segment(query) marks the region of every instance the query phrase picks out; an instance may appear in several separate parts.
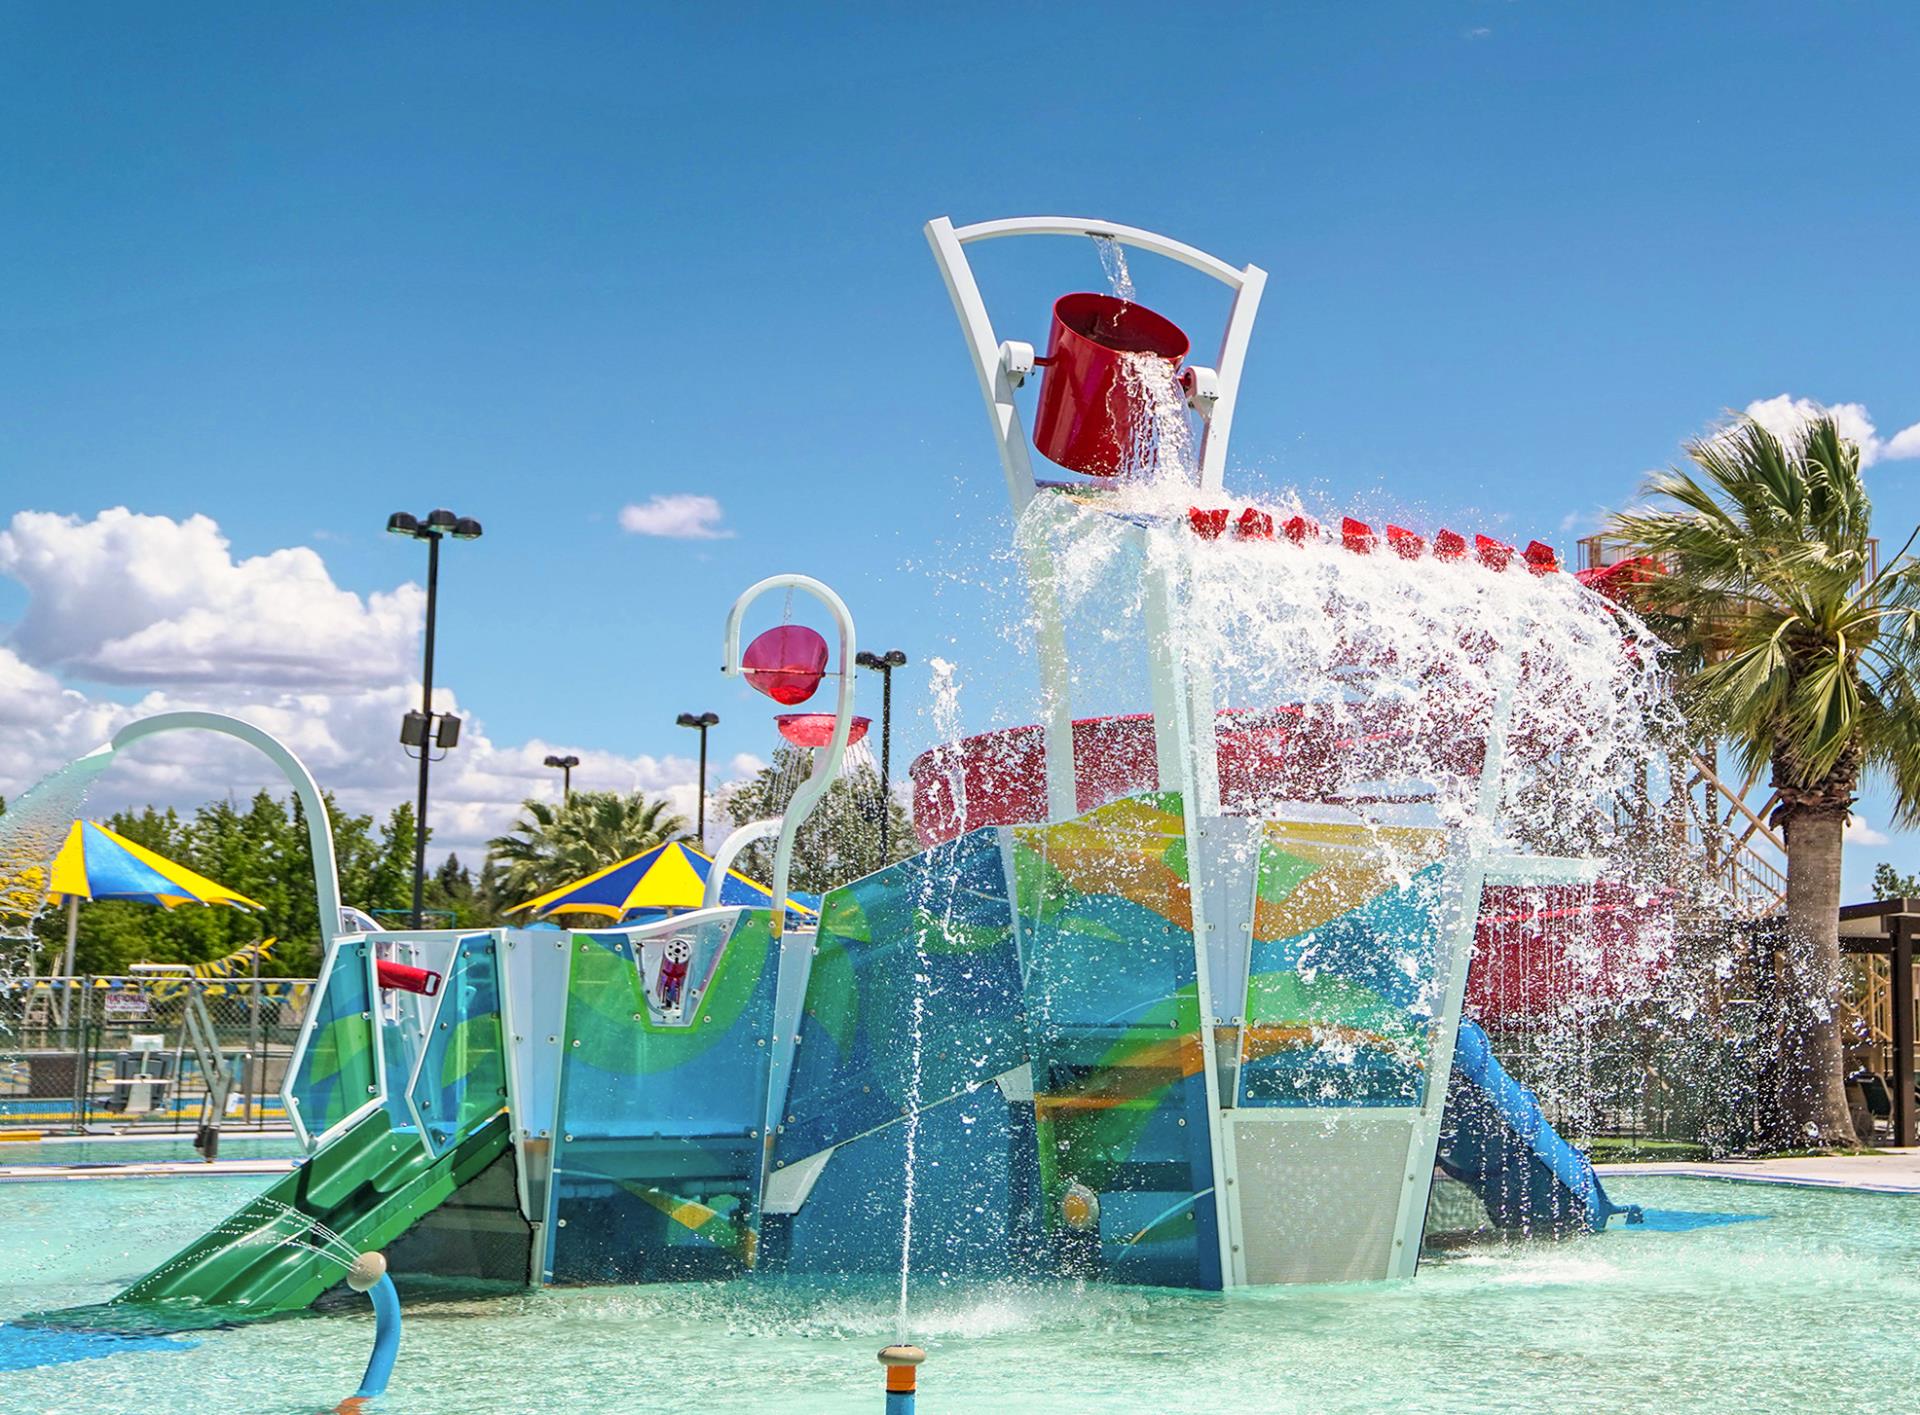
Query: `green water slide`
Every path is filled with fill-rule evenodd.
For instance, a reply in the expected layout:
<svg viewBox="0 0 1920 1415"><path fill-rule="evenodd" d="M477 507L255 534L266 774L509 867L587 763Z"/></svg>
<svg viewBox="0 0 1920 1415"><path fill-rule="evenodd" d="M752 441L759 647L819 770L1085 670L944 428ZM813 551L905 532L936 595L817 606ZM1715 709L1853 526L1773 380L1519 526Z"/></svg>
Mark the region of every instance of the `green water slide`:
<svg viewBox="0 0 1920 1415"><path fill-rule="evenodd" d="M105 1305L37 1315L36 1322L117 1329L182 1330L271 1317L305 1309L343 1278L345 1250L385 1249L472 1182L509 1151L508 1115L500 1112L433 1158L414 1131L393 1128L384 1109L376 1110L317 1151L311 1159Z"/></svg>
<svg viewBox="0 0 1920 1415"><path fill-rule="evenodd" d="M39 1315L39 1322L110 1329L175 1330L259 1319L302 1310L340 1282L352 1257L371 1248L386 1250L397 1272L526 1282L532 1233L517 1202L493 937L483 933L460 940L429 1014L418 1019L418 1059L405 1048L402 1027L378 1022L373 959L365 940L344 940L335 947L291 1068L289 1101L311 1132L330 1135L304 1163L110 1302L94 1307Z"/></svg>

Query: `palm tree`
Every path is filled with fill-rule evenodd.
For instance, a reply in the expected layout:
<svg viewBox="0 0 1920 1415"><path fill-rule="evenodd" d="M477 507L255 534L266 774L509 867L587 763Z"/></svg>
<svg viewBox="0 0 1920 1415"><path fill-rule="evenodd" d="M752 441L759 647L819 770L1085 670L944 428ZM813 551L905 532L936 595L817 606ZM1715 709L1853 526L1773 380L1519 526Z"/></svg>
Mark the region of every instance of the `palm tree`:
<svg viewBox="0 0 1920 1415"><path fill-rule="evenodd" d="M509 833L489 841L491 863L499 872L501 898L517 903L559 887L603 867L688 834L686 821L671 812L665 799L649 799L643 792L576 791L561 805L528 798Z"/></svg>
<svg viewBox="0 0 1920 1415"><path fill-rule="evenodd" d="M1841 436L1831 419L1814 420L1799 439L1784 442L1749 418L1685 448L1692 468L1672 468L1649 479L1652 508L1615 517L1614 529L1661 560L1666 573L1645 588L1649 606L1678 631L1681 701L1699 731L1727 740L1744 768L1755 775L1770 765L1777 804L1771 816L1787 842L1786 933L1773 965L1776 1056L1770 1139L1781 1145L1850 1145L1856 1141L1844 1093L1844 1059L1838 1023L1840 964L1837 929L1844 827L1863 772L1878 772L1892 782L1899 824L1920 822L1920 708L1914 680L1920 665L1920 564L1907 554L1913 539L1884 568L1874 568L1869 503L1860 475L1858 447Z"/></svg>

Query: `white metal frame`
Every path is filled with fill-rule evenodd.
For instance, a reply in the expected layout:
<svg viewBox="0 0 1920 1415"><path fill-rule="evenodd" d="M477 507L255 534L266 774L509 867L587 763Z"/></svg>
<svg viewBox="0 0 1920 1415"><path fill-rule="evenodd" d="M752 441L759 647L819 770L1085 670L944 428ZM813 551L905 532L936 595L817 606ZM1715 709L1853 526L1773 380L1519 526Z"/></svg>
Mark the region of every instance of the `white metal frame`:
<svg viewBox="0 0 1920 1415"><path fill-rule="evenodd" d="M1235 292L1206 399L1194 399L1204 424L1199 460L1199 494L1218 493L1222 487L1229 440L1246 354L1267 276L1259 266L1235 267L1199 249L1143 229L1090 218L1039 215L956 226L945 216L930 221L924 229L962 326L991 421L1012 508L1017 520L1036 494L1027 434L1013 395L1032 366L1031 346L1001 343L963 249L975 242L1017 236L1101 238L1185 264ZM1039 536L1023 535L1019 540L1034 610L1044 716L1049 818L1062 821L1077 815L1077 781L1073 761L1072 712L1064 622L1050 556ZM1161 742L1162 786L1182 779L1217 802L1217 784L1206 790L1215 773L1212 686L1196 675L1178 689L1187 699L1187 736L1164 722L1163 703L1155 699L1156 737ZM1159 630L1181 593L1179 586L1151 586L1150 607L1160 617ZM1176 760L1187 763L1175 779L1166 771ZM1155 662L1156 693L1161 692L1162 664Z"/></svg>
<svg viewBox="0 0 1920 1415"><path fill-rule="evenodd" d="M305 764L279 739L252 724L228 715L198 711L175 711L142 718L119 729L108 744L114 753L142 739L171 731L200 730L234 737L255 747L280 769L301 805L306 818L312 857L323 951L341 931L339 886L329 814L319 788Z"/></svg>
<svg viewBox="0 0 1920 1415"><path fill-rule="evenodd" d="M775 940L782 940L795 833L829 788L843 761L854 714L856 637L854 621L843 600L829 586L809 576L791 573L770 576L749 587L737 598L726 617L723 674L735 678L743 673L740 638L744 612L762 595L780 589L801 589L825 605L835 620L838 637L838 689L834 732L826 748L815 751L811 775L795 792L781 819L771 882L772 904L771 926ZM725 877L718 858L708 876L707 905L717 904L719 884ZM733 833L723 845L722 854L732 845L736 852L749 841L737 837L763 823L756 823Z"/></svg>

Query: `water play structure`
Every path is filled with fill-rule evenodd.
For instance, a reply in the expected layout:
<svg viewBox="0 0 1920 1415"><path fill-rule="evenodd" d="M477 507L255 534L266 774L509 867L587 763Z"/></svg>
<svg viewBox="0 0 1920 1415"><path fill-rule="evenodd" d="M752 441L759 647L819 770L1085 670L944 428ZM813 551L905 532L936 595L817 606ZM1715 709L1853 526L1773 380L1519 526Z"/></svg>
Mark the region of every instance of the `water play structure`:
<svg viewBox="0 0 1920 1415"><path fill-rule="evenodd" d="M950 739L911 767L920 854L827 892L816 916L785 910L797 834L857 738L854 616L828 586L796 574L765 579L737 599L722 628L724 666L789 710L833 686L832 711L785 714L780 731L815 760L783 816L742 826L716 852L702 909L615 928L343 932L325 811L304 768L271 737L228 719L179 714L127 728L115 748L164 728L206 727L252 740L285 769L313 829L326 957L283 1094L310 1156L296 1171L107 1305L67 1320L181 1328L306 1308L343 1279L332 1244L387 1253L395 1269L515 1284L637 1282L782 1271L968 1275L1059 1274L1202 1289L1411 1276L1420 1255L1436 1173L1468 1187L1482 1227L1541 1235L1597 1230L1615 1213L1586 1159L1549 1127L1465 1014L1476 952L1561 920L1558 959L1604 944L1550 987L1619 986L1659 966L1658 904L1617 877L1618 796L1635 775L1652 672L1632 622L1562 572L1550 548L1347 521L1327 532L1297 508L1225 490L1227 445L1265 275L1145 231L1096 221L1042 218L926 228L987 402L1030 596L1040 722ZM974 244L1019 236L1092 241L1115 288L1060 298L1044 355L994 328L967 259ZM1172 259L1225 286L1229 313L1213 367L1187 366L1188 337L1134 295L1126 251ZM836 636L785 623L741 646L747 611L776 590L812 599ZM740 850L775 841L768 906L722 904L719 890ZM1520 964L1488 996L1551 1003ZM1036 476L1035 448L1065 473Z"/></svg>

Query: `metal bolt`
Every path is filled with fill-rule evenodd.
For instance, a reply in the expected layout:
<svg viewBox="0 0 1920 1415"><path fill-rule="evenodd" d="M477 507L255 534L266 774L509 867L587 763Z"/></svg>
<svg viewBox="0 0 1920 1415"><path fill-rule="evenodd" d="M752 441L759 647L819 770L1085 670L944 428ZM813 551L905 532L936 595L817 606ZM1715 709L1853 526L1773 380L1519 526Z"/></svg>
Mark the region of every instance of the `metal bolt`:
<svg viewBox="0 0 1920 1415"><path fill-rule="evenodd" d="M577 1038L573 1040L572 1045L575 1049L581 1046L581 1039Z"/></svg>
<svg viewBox="0 0 1920 1415"><path fill-rule="evenodd" d="M561 1218L557 1220L557 1226L563 1228L567 1226L568 1220L565 1218Z"/></svg>

